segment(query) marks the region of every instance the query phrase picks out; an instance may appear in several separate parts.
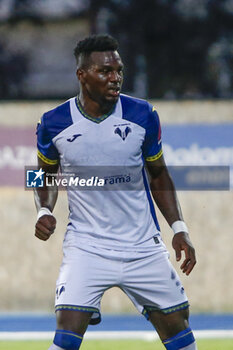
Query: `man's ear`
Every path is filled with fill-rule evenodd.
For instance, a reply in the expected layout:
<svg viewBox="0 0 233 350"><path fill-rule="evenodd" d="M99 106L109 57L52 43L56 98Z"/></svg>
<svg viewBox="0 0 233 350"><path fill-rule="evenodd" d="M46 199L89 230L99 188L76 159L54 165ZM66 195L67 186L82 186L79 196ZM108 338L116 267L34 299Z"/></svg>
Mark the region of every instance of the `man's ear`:
<svg viewBox="0 0 233 350"><path fill-rule="evenodd" d="M84 83L85 82L86 74L85 70L81 69L82 68L77 68L76 75L78 79L81 83Z"/></svg>

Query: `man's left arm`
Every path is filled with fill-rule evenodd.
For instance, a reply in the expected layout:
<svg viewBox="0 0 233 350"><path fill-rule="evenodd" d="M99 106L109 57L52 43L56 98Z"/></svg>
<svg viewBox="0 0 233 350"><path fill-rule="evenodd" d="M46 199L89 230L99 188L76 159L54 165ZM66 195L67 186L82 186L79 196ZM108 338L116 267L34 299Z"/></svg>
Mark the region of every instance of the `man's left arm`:
<svg viewBox="0 0 233 350"><path fill-rule="evenodd" d="M190 240L188 232L181 226L184 226L182 213L173 182L170 176L164 160L163 156L162 156L154 161L146 161L147 168L150 176L150 188L155 202L158 207L166 220L171 227L175 222L176 224L175 233L172 241L172 245L176 253L176 260L180 262L182 252L183 250L185 254L185 258L181 266L181 270L188 276L196 264L195 250Z"/></svg>

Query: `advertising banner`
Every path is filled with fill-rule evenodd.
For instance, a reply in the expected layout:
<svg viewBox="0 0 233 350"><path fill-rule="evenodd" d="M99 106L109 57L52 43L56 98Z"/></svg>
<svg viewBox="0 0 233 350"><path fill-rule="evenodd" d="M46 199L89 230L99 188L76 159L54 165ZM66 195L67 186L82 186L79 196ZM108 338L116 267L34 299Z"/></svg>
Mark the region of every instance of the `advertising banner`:
<svg viewBox="0 0 233 350"><path fill-rule="evenodd" d="M233 149L233 122L226 124L198 124L164 125L162 131L162 138L164 155L167 165L178 190L228 190L230 185L232 189ZM31 127L0 127L0 186L25 186L25 167L36 166L36 141L35 128Z"/></svg>

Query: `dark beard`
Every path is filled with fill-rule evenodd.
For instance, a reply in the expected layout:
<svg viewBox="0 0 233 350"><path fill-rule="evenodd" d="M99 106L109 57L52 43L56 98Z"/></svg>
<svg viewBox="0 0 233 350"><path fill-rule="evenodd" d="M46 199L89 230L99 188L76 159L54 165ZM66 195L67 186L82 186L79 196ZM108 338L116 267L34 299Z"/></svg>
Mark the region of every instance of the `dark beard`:
<svg viewBox="0 0 233 350"><path fill-rule="evenodd" d="M118 98L114 101L103 100L103 102L101 104L101 109L103 112L103 114L108 114L114 107L118 101L119 98Z"/></svg>

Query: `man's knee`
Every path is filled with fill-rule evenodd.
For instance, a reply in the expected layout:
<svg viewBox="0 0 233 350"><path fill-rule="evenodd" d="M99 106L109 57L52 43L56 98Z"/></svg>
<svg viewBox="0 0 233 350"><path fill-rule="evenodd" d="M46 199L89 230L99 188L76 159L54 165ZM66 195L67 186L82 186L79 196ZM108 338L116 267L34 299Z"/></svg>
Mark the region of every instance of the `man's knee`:
<svg viewBox="0 0 233 350"><path fill-rule="evenodd" d="M68 310L64 309L65 310L60 310L56 312L57 328L54 339L53 344L48 350L78 350L82 342L82 339L91 318L92 313L86 312L81 312L72 310Z"/></svg>
<svg viewBox="0 0 233 350"><path fill-rule="evenodd" d="M197 349L194 336L188 322L189 314L189 308L172 313L168 314L164 314L161 312L155 312L151 313L150 317L152 323L155 327L163 343L167 350L176 350L180 349L189 350L195 350Z"/></svg>
<svg viewBox="0 0 233 350"><path fill-rule="evenodd" d="M82 342L83 336L79 334L70 331L62 330L56 330L56 331L53 343L62 349L69 350L77 350L79 349Z"/></svg>
<svg viewBox="0 0 233 350"><path fill-rule="evenodd" d="M185 350L197 350L196 344L194 336L190 327L189 327L184 330L180 332L174 336L165 340L163 340L163 343L167 350L176 350L180 349Z"/></svg>

